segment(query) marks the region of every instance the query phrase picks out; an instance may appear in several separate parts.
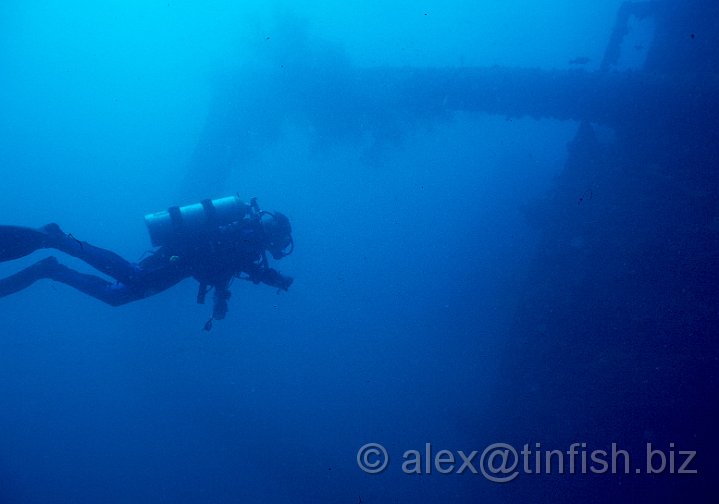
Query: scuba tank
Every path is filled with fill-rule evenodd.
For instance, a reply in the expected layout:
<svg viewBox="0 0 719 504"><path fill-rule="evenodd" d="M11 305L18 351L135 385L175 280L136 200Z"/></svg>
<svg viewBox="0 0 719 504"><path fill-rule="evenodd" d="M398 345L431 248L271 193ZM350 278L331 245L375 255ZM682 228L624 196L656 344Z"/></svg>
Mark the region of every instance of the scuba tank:
<svg viewBox="0 0 719 504"><path fill-rule="evenodd" d="M181 240L186 240L196 238L219 227L242 219L251 213L256 206L254 199L250 205L241 201L238 195L214 199L206 199L198 203L180 207L174 206L162 211L145 215L144 219L150 235L152 245L156 247L174 244Z"/></svg>

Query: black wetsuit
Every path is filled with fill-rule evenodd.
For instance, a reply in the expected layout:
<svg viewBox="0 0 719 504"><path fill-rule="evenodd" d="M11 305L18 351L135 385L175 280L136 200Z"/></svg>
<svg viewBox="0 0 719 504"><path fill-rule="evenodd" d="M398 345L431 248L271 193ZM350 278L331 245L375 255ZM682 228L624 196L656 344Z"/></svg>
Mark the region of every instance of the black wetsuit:
<svg viewBox="0 0 719 504"><path fill-rule="evenodd" d="M94 275L79 272L59 263L54 257L46 258L15 274L0 280L0 297L20 291L40 279L47 278L64 283L115 307L147 297L165 290L186 278L193 277L200 283L197 302L204 302L205 294L215 288L213 318L222 319L226 315L230 280L237 277L287 290L292 282L292 278L284 276L268 266L261 225L257 219L244 219L202 234L178 239L175 243L158 248L138 263L129 262L115 253L78 240L62 232L57 225L51 224L40 229L35 229L12 226L0 226L0 262L24 256L42 248L54 248L82 260L115 281L110 281Z"/></svg>

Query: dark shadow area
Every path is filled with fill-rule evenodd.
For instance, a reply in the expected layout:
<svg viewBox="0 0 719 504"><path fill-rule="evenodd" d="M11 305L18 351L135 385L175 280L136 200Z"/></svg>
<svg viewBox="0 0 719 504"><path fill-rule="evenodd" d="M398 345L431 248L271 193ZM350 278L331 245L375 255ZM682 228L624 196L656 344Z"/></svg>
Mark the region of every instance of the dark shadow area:
<svg viewBox="0 0 719 504"><path fill-rule="evenodd" d="M584 442L591 449L611 450L611 442L632 454L631 474L524 476L504 488L505 502L707 502L716 499L717 452L719 441L716 428L719 360L717 353L718 296L719 218L717 167L719 131L712 106L689 115L670 113L661 121L644 121L630 115L612 143L600 141L593 126L585 122L568 148L569 160L549 195L531 208L531 221L541 232L541 239L509 339L497 396L498 417L507 423L495 432L498 438L511 439L518 444L541 442L545 448L567 450L571 443ZM656 38L647 59L646 73L666 81L713 82L716 77L719 13L713 1L649 3L656 20ZM698 452L691 466L698 474L669 474L668 466L661 475L636 474L636 469L646 472L647 444L680 458L679 449ZM685 94L669 93L653 97L654 107L662 112L681 110ZM717 87L704 85L701 100L715 101Z"/></svg>

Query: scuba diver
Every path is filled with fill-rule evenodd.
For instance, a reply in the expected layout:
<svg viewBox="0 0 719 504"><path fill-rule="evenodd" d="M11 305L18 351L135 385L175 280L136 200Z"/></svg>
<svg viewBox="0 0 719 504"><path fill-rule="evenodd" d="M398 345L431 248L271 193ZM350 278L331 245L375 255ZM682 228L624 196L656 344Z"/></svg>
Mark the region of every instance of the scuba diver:
<svg viewBox="0 0 719 504"><path fill-rule="evenodd" d="M78 258L116 281L112 282L101 277L76 271L62 264L52 255L8 277L0 279L0 298L12 294L28 287L38 280L45 278L60 282L113 306L118 306L162 292L190 276L200 283L196 302L203 304L208 293L214 288L214 304L212 316L205 325L205 330L211 330L213 320L222 320L226 314L231 282L235 278L266 284L286 292L294 280L269 267L267 251L276 261L290 254L294 248L289 219L281 213L262 211L254 198L246 205L237 195L180 207L174 206L164 211L146 215L145 220L155 250L137 263L131 263L115 253L78 240L71 234L64 233L55 222L38 229L0 225L0 262L22 257L41 249L52 248Z"/></svg>

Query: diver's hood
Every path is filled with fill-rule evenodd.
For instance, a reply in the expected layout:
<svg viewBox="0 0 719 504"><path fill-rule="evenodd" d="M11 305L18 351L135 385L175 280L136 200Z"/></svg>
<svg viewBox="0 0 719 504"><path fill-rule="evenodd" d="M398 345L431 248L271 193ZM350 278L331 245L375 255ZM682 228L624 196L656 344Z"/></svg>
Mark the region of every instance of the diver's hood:
<svg viewBox="0 0 719 504"><path fill-rule="evenodd" d="M283 214L279 212L270 212L264 211L260 214L266 241L266 249L270 252L274 259L278 260L292 253L294 249L294 243L291 235L292 231L291 225L288 218Z"/></svg>

